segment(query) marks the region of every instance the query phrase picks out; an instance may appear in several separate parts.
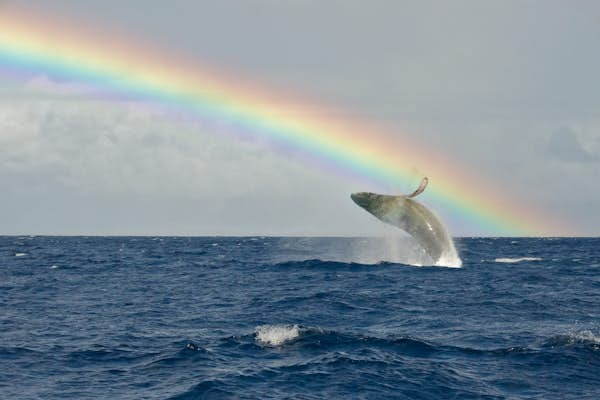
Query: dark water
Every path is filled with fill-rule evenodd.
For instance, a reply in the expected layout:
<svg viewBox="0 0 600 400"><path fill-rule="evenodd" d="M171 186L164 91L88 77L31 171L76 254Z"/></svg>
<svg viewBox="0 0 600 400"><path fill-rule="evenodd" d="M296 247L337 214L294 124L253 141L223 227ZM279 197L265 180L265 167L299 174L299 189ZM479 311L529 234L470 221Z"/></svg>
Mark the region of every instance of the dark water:
<svg viewBox="0 0 600 400"><path fill-rule="evenodd" d="M600 239L461 239L456 242L464 263L464 268L416 267L390 263L346 263L369 251L382 252L386 242L374 239L306 238L104 238L0 237L0 399L204 399L341 398L472 399L479 398L600 399ZM532 257L517 263L495 262L496 258ZM406 254L414 252L407 243Z"/></svg>

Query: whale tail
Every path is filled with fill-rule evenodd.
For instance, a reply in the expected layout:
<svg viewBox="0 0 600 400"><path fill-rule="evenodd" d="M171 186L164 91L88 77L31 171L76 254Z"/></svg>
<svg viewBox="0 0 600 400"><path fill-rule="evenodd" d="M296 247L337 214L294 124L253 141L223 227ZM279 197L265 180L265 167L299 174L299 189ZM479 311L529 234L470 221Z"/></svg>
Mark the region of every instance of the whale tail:
<svg viewBox="0 0 600 400"><path fill-rule="evenodd" d="M424 177L421 182L418 188L411 194L405 197L409 198L413 198L417 196L423 192L426 188L428 184L428 178L426 177Z"/></svg>

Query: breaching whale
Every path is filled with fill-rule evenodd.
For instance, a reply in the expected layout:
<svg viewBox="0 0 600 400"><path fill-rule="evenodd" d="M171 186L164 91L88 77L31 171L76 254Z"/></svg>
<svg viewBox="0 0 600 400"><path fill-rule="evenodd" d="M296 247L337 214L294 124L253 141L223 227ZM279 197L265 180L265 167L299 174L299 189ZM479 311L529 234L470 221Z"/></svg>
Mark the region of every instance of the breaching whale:
<svg viewBox="0 0 600 400"><path fill-rule="evenodd" d="M355 203L382 221L397 227L411 235L430 257L435 265L455 267L459 267L463 264L457 253L453 242L447 230L434 213L417 201L413 199L424 191L428 183L428 179L426 176L415 191L409 195L385 195L368 192L352 193L351 198Z"/></svg>

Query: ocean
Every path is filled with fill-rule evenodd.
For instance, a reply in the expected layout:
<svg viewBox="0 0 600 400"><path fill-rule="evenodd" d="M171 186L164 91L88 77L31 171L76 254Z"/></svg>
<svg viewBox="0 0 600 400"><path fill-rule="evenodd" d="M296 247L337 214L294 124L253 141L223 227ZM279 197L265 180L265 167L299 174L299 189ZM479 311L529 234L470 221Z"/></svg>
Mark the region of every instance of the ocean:
<svg viewBox="0 0 600 400"><path fill-rule="evenodd" d="M462 268L416 266L423 256L409 238L157 237L28 237L0 236L0 399L386 399L600 399L600 238L457 238L456 245L463 262Z"/></svg>

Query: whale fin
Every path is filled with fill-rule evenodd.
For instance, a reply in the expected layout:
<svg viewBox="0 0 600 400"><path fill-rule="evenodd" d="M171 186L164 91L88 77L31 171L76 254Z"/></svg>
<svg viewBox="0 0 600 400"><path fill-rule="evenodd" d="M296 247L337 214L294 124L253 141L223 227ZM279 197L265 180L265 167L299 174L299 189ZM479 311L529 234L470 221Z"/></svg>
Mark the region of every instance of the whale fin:
<svg viewBox="0 0 600 400"><path fill-rule="evenodd" d="M411 194L405 197L410 198L412 198L417 196L423 192L426 188L428 184L428 178L426 177L424 177L421 182L418 188Z"/></svg>

